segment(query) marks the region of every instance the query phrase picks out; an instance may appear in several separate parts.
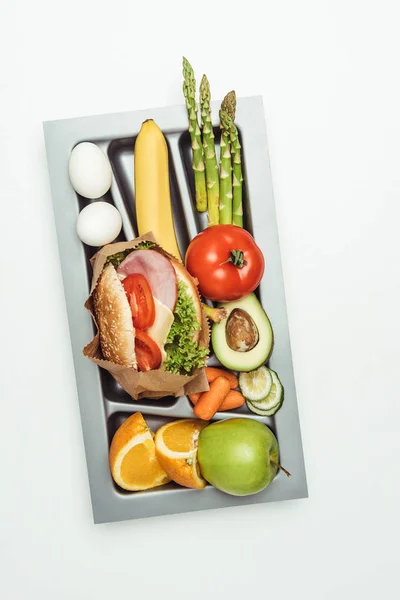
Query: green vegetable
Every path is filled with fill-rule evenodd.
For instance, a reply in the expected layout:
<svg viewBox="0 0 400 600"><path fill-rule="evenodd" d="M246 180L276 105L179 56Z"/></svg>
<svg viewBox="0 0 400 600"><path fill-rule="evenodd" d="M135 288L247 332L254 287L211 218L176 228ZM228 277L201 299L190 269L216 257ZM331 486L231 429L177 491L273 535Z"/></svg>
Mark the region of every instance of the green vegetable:
<svg viewBox="0 0 400 600"><path fill-rule="evenodd" d="M272 379L272 385L266 397L258 400L254 400L246 399L246 403L249 410L261 416L273 416L281 407L284 400L284 389L277 374L270 369L268 369Z"/></svg>
<svg viewBox="0 0 400 600"><path fill-rule="evenodd" d="M269 409L266 410L262 408L262 404L256 403L251 403L250 401L246 400L246 405L249 410L254 413L260 416L267 417L275 415L281 408L283 404L283 395L281 401L272 408L268 410Z"/></svg>
<svg viewBox="0 0 400 600"><path fill-rule="evenodd" d="M236 94L234 90L232 90L225 96L221 104L221 109L223 110L230 116L233 121L235 120L236 108Z"/></svg>
<svg viewBox="0 0 400 600"><path fill-rule="evenodd" d="M140 249L150 249L156 246L154 243L149 241L144 241L139 243L136 247L132 249L128 249L114 254L107 257L105 264L106 265L110 263L117 269L121 262L133 251Z"/></svg>
<svg viewBox="0 0 400 600"><path fill-rule="evenodd" d="M257 369L249 372L241 372L239 375L239 383L241 392L248 401L255 402L263 400L267 397L270 392L273 383L271 371L265 366L262 366Z"/></svg>
<svg viewBox="0 0 400 600"><path fill-rule="evenodd" d="M241 146L239 140L238 131L232 120L230 132L231 146L233 157L233 181L232 185L233 191L232 219L232 223L243 228L243 216L242 195L243 181L241 159Z"/></svg>
<svg viewBox="0 0 400 600"><path fill-rule="evenodd" d="M197 368L203 368L206 356L208 355L208 348L199 347L198 342L193 339L193 335L201 326L197 319L195 309L192 300L187 292L187 285L179 280L178 285L178 296L176 306L174 312L174 320L167 338L165 349L167 356L165 363L165 369L170 372L177 373L184 375L189 375Z"/></svg>
<svg viewBox="0 0 400 600"><path fill-rule="evenodd" d="M221 109L220 114L221 139L220 144L220 224L232 224L232 170L230 144L230 126L231 120L229 116L225 111Z"/></svg>
<svg viewBox="0 0 400 600"><path fill-rule="evenodd" d="M109 264L110 263L115 267L113 268L117 269L119 265L128 255L132 250L128 250L122 251L112 255L108 256L107 261L106 259L105 265Z"/></svg>
<svg viewBox="0 0 400 600"><path fill-rule="evenodd" d="M241 160L241 144L240 146L238 131L234 123L236 112L236 93L232 89L224 98L221 104L221 109L227 114L227 121L226 125L229 129L230 145L231 153L233 157L233 182L232 186L233 194L232 223L243 228L243 219L242 196L243 180Z"/></svg>
<svg viewBox="0 0 400 600"><path fill-rule="evenodd" d="M189 121L189 130L192 146L193 160L192 165L194 173L195 183L195 187L196 207L199 212L205 212L207 209L207 193L206 186L205 169L203 157L203 150L199 125L197 115L197 104L195 99L196 89L196 85L193 68L185 57L183 57L183 74L184 78L183 87L183 91L186 101L186 105Z"/></svg>
<svg viewBox="0 0 400 600"><path fill-rule="evenodd" d="M208 206L208 219L209 225L215 225L219 223L219 183L218 166L216 157L213 128L212 124L210 103L211 99L211 95L209 83L206 75L203 75L200 86L200 97L202 124L203 143L207 184Z"/></svg>
<svg viewBox="0 0 400 600"><path fill-rule="evenodd" d="M133 247L133 251L140 249L150 249L155 247L156 245L156 244L150 241L141 241L134 249Z"/></svg>

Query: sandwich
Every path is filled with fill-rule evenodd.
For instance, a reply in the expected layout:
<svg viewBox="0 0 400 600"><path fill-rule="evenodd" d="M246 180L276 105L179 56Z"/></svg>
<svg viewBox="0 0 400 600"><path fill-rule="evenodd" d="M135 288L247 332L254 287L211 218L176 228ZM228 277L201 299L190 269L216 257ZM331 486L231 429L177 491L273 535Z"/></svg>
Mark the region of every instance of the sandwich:
<svg viewBox="0 0 400 600"><path fill-rule="evenodd" d="M204 343L203 329L206 323L196 283L183 265L152 242L146 241L139 244L134 248L120 252L107 258L93 293L93 309L99 331L100 345L104 358L116 364L142 371L161 370L182 375L191 375L197 369L204 367L208 351Z"/></svg>

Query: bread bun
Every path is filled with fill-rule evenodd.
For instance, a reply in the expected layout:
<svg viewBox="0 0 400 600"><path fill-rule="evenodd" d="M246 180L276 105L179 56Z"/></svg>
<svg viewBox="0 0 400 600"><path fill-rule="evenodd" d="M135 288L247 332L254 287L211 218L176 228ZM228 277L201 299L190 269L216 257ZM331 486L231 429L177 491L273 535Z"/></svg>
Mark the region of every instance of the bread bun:
<svg viewBox="0 0 400 600"><path fill-rule="evenodd" d="M108 360L127 367L137 367L135 352L135 333L130 306L123 286L113 265L109 264L103 269L93 294L94 309L100 335L100 343L103 355Z"/></svg>
<svg viewBox="0 0 400 600"><path fill-rule="evenodd" d="M196 317L198 322L201 326L203 319L201 302L197 286L193 278L189 273L183 264L175 260L170 260L175 270L177 277L178 282L180 281L186 284L187 290L188 295L192 298L194 306L196 313ZM195 331L193 336L196 341L199 339L201 331L201 327Z"/></svg>

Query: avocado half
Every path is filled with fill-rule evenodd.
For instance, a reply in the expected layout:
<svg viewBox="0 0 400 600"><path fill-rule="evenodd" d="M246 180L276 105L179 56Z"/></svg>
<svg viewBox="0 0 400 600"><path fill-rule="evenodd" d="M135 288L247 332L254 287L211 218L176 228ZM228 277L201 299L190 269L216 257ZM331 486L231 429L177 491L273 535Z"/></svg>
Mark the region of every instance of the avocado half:
<svg viewBox="0 0 400 600"><path fill-rule="evenodd" d="M227 318L220 322L212 325L212 345L215 353L219 361L227 368L235 371L246 372L256 369L267 361L271 353L273 346L273 332L271 324L263 308L253 292L247 296L239 300L220 304L220 306L225 308L227 312ZM246 352L236 351L229 347L226 337L226 326L230 313L235 309L241 309L247 312L253 320L257 328L259 336L258 343L250 350Z"/></svg>

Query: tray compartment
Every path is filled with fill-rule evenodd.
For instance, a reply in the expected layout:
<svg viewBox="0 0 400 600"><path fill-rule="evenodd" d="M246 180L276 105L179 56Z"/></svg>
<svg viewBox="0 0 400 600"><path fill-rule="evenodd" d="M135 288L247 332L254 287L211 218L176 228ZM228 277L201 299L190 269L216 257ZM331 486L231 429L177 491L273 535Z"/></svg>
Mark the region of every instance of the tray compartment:
<svg viewBox="0 0 400 600"><path fill-rule="evenodd" d="M108 145L107 150L108 157L112 168L117 188L122 199L129 222L133 229L134 237L138 236L135 209L135 201L133 193L133 149L137 136L133 137L111 140Z"/></svg>
<svg viewBox="0 0 400 600"><path fill-rule="evenodd" d="M135 137L112 140L109 144L107 153L112 167L116 183L127 213L129 221L132 225L134 236L138 235L136 216L134 189L134 147L137 137ZM165 136L168 150L169 179L170 185L171 203L176 235L179 247L183 256L186 250L190 240L190 236L186 226L186 221L182 219L183 209L183 202L177 180L175 169L174 159L171 152L168 136Z"/></svg>
<svg viewBox="0 0 400 600"><path fill-rule="evenodd" d="M113 437L118 429L131 415L140 410L133 410L129 412L118 411L109 416L107 422L108 448L110 448ZM180 417L170 418L172 417L156 414L150 414L140 411L149 427L155 433L161 427L167 423L177 419ZM174 490L180 493L188 492L188 488L183 487L173 482L148 490L144 490L140 492L134 492L135 496L139 494L157 494L164 493L170 490ZM112 481L113 486L116 492L124 496L129 496L134 493L123 489L110 477ZM217 413L209 423L219 422L221 419L218 415L225 415L225 413ZM267 424L274 433L279 441L274 423ZM248 413L242 415L237 413L230 416L249 416ZM208 483L206 487L211 487ZM278 472L276 479L280 474ZM259 418L258 420L263 420Z"/></svg>
<svg viewBox="0 0 400 600"><path fill-rule="evenodd" d="M114 435L117 430L127 418L129 418L133 413L140 412L137 410L123 412L121 411L116 412L109 416L107 425L108 439L108 448L110 447L112 439ZM151 415L140 411L149 427L150 427L151 431L156 432L158 428L159 428L172 420L170 417L156 414Z"/></svg>
<svg viewBox="0 0 400 600"><path fill-rule="evenodd" d="M125 241L132 239L138 235L135 208L135 200L133 191L134 173L134 147L137 136L108 140L104 140L100 143L94 139L89 141L97 143L108 156L113 172L113 182L111 188L102 198L91 200L76 194L79 211L92 202L105 201L114 205L121 213L123 224L122 229L116 241ZM183 215L183 203L175 171L174 159L171 154L170 145L166 136L169 158L170 186L172 208L178 244L183 255L189 243L189 235ZM131 405L134 401L106 370L100 369L100 377L105 401L109 401ZM85 254L88 279L88 295L92 278L92 268L89 260L101 248L95 248L82 244ZM156 401L161 409L169 407L176 403L178 399L173 396L169 396L158 400L150 399L142 399L141 404L152 406ZM95 326L93 322L93 331L95 334Z"/></svg>
<svg viewBox="0 0 400 600"><path fill-rule="evenodd" d="M164 402L160 400L145 399L141 399L137 401L132 400L128 403L109 401L106 405L106 410L107 414L110 419L117 414L125 415L125 418L135 412L139 412L152 418L159 416L170 421L187 418L195 419L197 418L193 412L193 406L190 400L187 396L182 396L178 398L170 397L163 398ZM233 418L250 418L265 423L275 431L276 427L275 416L269 417L263 417L250 412L245 405L242 407L228 411L218 411L210 421L218 421Z"/></svg>
<svg viewBox="0 0 400 600"><path fill-rule="evenodd" d="M192 153L190 133L186 130L179 136L179 147L182 163L184 167L185 175L190 195L190 207L194 214L197 226L197 233L207 227L207 220L206 213L198 213L195 204L195 187L193 170L192 165ZM248 194L246 182L246 169L245 154L243 150L242 137L238 126L239 140L242 145L241 156L244 181L243 190L243 208L244 206L243 218L244 228L252 233L252 227L250 203L248 201ZM221 131L219 127L213 127L217 161L219 164Z"/></svg>
<svg viewBox="0 0 400 600"><path fill-rule="evenodd" d="M125 391L108 371L104 369L100 369L101 382L105 400L116 403L125 403L134 407L139 401L133 400L126 391ZM178 398L174 396L167 396L157 400L149 398L149 399L140 399L140 405L145 406L153 406L155 402L160 409L172 407L178 400Z"/></svg>

